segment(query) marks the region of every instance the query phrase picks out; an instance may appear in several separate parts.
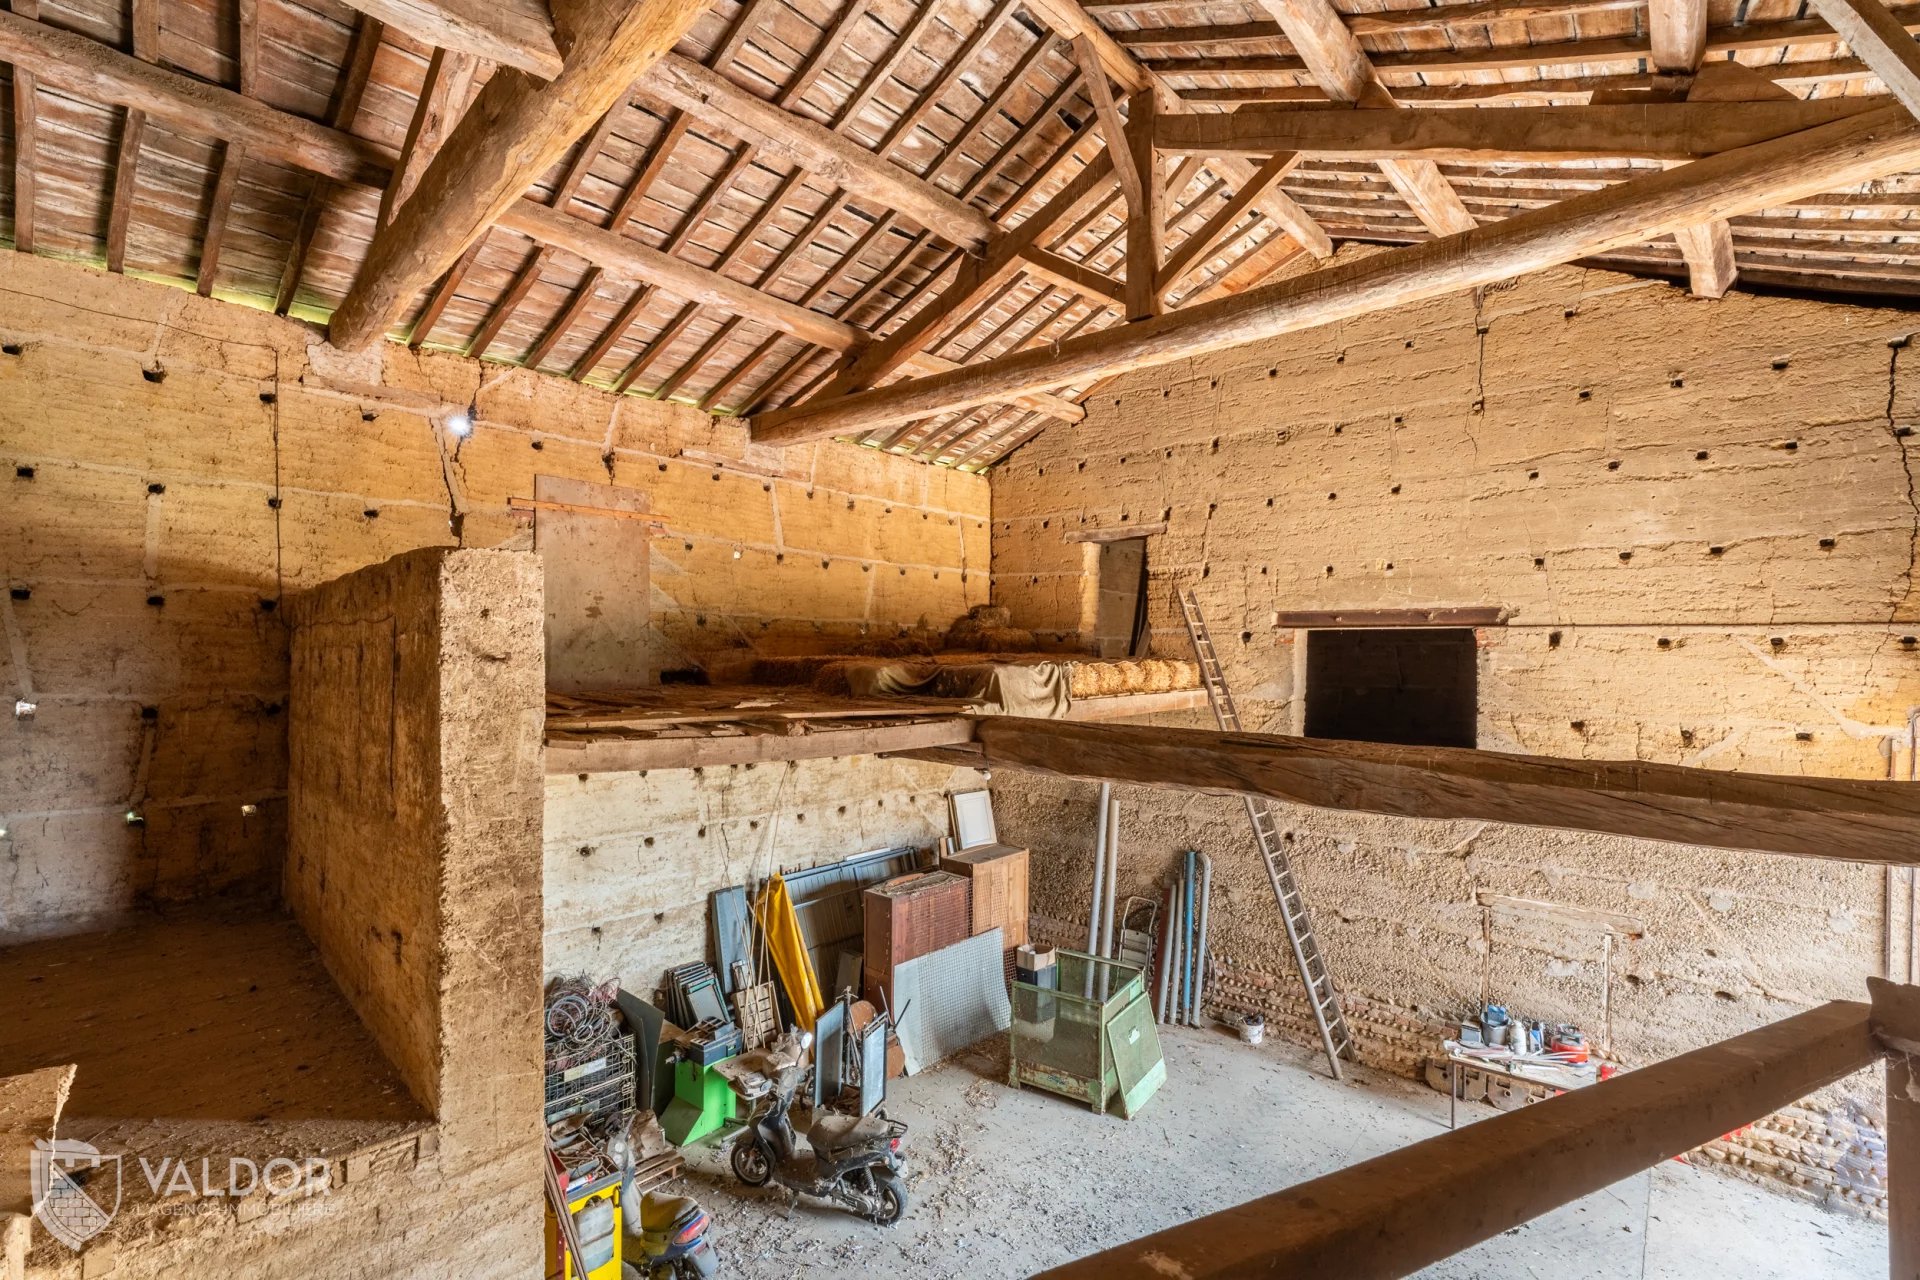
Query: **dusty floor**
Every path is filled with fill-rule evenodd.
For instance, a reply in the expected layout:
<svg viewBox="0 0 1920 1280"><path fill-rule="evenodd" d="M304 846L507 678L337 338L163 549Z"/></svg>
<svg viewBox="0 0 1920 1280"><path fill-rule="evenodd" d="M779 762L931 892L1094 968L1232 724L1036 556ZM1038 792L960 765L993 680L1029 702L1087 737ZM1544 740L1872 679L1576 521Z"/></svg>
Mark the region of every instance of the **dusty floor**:
<svg viewBox="0 0 1920 1280"><path fill-rule="evenodd" d="M818 1201L792 1202L783 1190L748 1191L724 1169L725 1146L693 1152L688 1175L674 1188L697 1196L713 1214L727 1276L747 1280L887 1271L918 1277L1016 1277L1432 1136L1446 1126L1446 1098L1395 1078L1358 1070L1336 1085L1303 1048L1273 1042L1252 1051L1213 1031L1183 1030L1165 1033L1170 1081L1138 1121L1103 1118L1062 1099L1006 1087L1002 1054L980 1051L896 1086L888 1111L911 1124L910 1217L896 1228L880 1231ZM1737 1275L1746 1280L1812 1280L1886 1273L1885 1227L1823 1211L1721 1175L1673 1164L1614 1186L1422 1273L1451 1280L1612 1280ZM1165 1153L1180 1150L1184 1176L1171 1181ZM1462 1113L1479 1119L1496 1113L1479 1106Z"/></svg>

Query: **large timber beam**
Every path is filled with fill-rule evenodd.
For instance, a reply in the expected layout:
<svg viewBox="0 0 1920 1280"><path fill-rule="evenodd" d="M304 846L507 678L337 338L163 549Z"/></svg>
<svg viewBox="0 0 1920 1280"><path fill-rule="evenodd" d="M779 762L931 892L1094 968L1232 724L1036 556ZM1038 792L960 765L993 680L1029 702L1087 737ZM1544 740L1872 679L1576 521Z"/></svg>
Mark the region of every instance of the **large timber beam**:
<svg viewBox="0 0 1920 1280"><path fill-rule="evenodd" d="M453 51L487 62L514 67L541 79L553 79L563 68L563 60L555 40L554 23L544 0L345 0L350 7L405 33L431 48Z"/></svg>
<svg viewBox="0 0 1920 1280"><path fill-rule="evenodd" d="M901 382L834 401L761 415L754 422L754 438L762 443L802 443L966 408L1025 393L1163 364L1484 285L1558 264L1634 246L1712 218L1732 217L1895 173L1920 164L1920 125L1900 107L1889 106L1572 198L1440 241L1340 265L1158 318L978 364L933 378Z"/></svg>
<svg viewBox="0 0 1920 1280"><path fill-rule="evenodd" d="M1920 832L1920 788L1891 782L1762 775L1660 764L1557 759L1460 748L1426 748L1190 729L1077 724L1041 719L990 716L977 722L982 764L1087 779L1163 786L1214 793L1245 793L1303 805L1427 819L1490 821L1593 832L1694 845L1872 863L1910 863Z"/></svg>
<svg viewBox="0 0 1920 1280"><path fill-rule="evenodd" d="M1872 100L1836 99L1804 102L1791 99L1775 101L1650 102L1632 105L1512 107L1495 110L1330 110L1281 106L1250 106L1231 113L1171 114L1160 116L1156 141L1162 150L1192 155L1234 154L1261 157L1290 152L1371 160L1400 158L1472 163L1519 161L1534 163L1596 159L1647 159L1688 161L1818 126L1872 108Z"/></svg>
<svg viewBox="0 0 1920 1280"><path fill-rule="evenodd" d="M379 187L385 183L393 158L377 145L274 108L217 85L188 77L133 57L93 39L45 25L16 13L0 11L0 60L29 70L41 81L85 100L135 109L189 136L210 136L243 145L250 154L333 179Z"/></svg>
<svg viewBox="0 0 1920 1280"><path fill-rule="evenodd" d="M1224 1211L1205 1216L1042 1273L1045 1280L1225 1280L1229 1277L1396 1277L1408 1275L1547 1212L1750 1124L1876 1061L1883 1052L1871 1029L1867 1003L1837 1000L1741 1035L1503 1115L1495 1116Z"/></svg>
<svg viewBox="0 0 1920 1280"><path fill-rule="evenodd" d="M1908 33L1908 22L1897 17L1877 0L1814 0L1814 8L1909 110L1920 116L1920 47Z"/></svg>
<svg viewBox="0 0 1920 1280"><path fill-rule="evenodd" d="M415 297L438 277L629 91L634 81L656 63L708 7L708 0L560 0L553 11L566 66L547 83L515 68L502 68L486 84L393 218L376 232L357 278L331 320L329 339L342 348L360 348L383 336L397 324Z"/></svg>
<svg viewBox="0 0 1920 1280"><path fill-rule="evenodd" d="M816 178L893 209L959 247L979 250L995 236L995 226L986 215L912 173L826 127L754 95L714 71L676 55L668 55L652 71L640 87L649 96L708 125L751 142L789 165L803 168Z"/></svg>
<svg viewBox="0 0 1920 1280"><path fill-rule="evenodd" d="M1389 109L1400 107L1378 77L1371 62L1330 0L1259 0L1285 32L1316 81L1334 102ZM1472 229L1476 222L1432 161L1417 159L1383 159L1379 168L1412 210L1435 235L1448 236Z"/></svg>

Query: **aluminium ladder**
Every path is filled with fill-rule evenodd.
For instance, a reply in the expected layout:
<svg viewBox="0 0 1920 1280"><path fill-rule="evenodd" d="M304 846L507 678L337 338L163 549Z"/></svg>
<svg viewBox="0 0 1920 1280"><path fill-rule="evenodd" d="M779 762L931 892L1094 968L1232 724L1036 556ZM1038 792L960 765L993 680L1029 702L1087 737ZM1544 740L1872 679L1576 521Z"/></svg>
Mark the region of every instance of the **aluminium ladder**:
<svg viewBox="0 0 1920 1280"><path fill-rule="evenodd" d="M1341 1080L1340 1057L1353 1058L1353 1043L1336 988L1324 960L1305 900L1281 840L1270 801L1245 795L1244 799L1252 830L1281 911L1296 965L1304 985L1308 1004L1320 1033L1333 1077ZM1177 596L1216 721L1222 731L1240 732L1241 723L1193 589L1179 588Z"/></svg>

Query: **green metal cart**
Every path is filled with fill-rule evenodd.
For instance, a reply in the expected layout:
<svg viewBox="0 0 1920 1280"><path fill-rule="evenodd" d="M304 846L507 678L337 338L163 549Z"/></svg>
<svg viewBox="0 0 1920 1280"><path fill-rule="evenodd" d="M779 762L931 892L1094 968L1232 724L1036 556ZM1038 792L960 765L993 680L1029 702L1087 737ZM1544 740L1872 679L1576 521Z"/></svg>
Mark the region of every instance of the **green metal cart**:
<svg viewBox="0 0 1920 1280"><path fill-rule="evenodd" d="M1057 987L1013 982L1010 1083L1015 1087L1032 1086L1086 1102L1102 1115L1116 1096L1123 1116L1132 1119L1165 1081L1166 1071L1142 968L1073 951L1059 951L1056 965Z"/></svg>

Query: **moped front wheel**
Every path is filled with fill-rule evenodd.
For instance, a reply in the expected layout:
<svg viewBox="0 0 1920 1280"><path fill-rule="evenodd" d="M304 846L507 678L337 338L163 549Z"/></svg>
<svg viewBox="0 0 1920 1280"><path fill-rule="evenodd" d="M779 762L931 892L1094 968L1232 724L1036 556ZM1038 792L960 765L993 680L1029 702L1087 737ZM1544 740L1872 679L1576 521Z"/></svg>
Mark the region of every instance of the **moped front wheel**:
<svg viewBox="0 0 1920 1280"><path fill-rule="evenodd" d="M908 1195L904 1182L895 1174L890 1171L877 1169L871 1172L878 1203L876 1209L869 1217L878 1226L892 1226L903 1218L908 1208Z"/></svg>
<svg viewBox="0 0 1920 1280"><path fill-rule="evenodd" d="M764 1186L772 1177L772 1164L760 1143L744 1138L735 1143L731 1155L731 1166L737 1177L744 1183L753 1187Z"/></svg>

